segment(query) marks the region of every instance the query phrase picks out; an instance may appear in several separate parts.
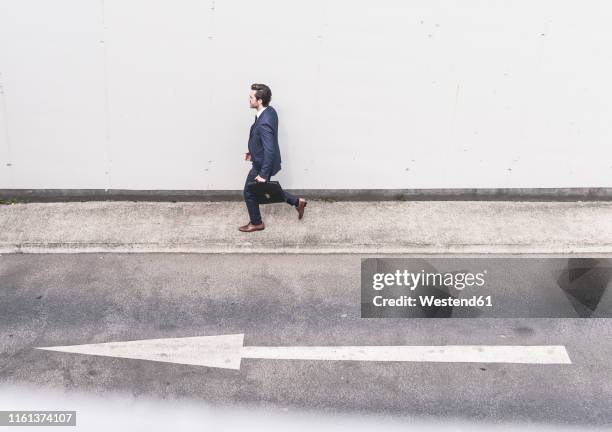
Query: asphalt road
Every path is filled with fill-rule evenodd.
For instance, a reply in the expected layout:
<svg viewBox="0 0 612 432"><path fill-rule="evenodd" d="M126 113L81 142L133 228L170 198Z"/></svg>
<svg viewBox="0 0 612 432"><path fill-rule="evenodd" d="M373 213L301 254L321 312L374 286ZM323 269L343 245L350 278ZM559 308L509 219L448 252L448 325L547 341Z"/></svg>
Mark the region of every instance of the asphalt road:
<svg viewBox="0 0 612 432"><path fill-rule="evenodd" d="M58 254L6 254L0 256L0 384L36 386L41 389L59 389L95 394L127 393L136 398L163 400L199 400L217 406L277 407L300 411L445 419L502 423L536 422L551 425L597 426L612 425L612 319L491 319L360 319L360 255ZM167 363L37 350L33 347L226 334L245 333L245 345L271 346L350 345L565 345L573 364L420 363L243 359L240 371Z"/></svg>

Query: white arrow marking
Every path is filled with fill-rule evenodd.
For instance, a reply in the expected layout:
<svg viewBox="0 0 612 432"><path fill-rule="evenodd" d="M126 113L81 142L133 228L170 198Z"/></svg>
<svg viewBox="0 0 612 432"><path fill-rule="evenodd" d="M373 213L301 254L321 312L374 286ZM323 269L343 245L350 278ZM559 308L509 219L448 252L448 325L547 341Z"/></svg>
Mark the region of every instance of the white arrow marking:
<svg viewBox="0 0 612 432"><path fill-rule="evenodd" d="M243 346L244 334L227 335L142 340L66 346L40 347L38 349L83 354L135 359L232 369L240 369L241 358L298 360L357 361L449 362L516 363L539 364L572 364L565 346L514 346L480 345L410 346L301 346L289 347Z"/></svg>

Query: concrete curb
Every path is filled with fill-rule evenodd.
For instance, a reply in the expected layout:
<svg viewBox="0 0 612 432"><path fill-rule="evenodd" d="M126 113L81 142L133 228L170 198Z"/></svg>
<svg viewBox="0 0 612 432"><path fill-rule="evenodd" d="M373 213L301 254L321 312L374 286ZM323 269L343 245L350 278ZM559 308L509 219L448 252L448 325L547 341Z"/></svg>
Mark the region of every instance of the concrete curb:
<svg viewBox="0 0 612 432"><path fill-rule="evenodd" d="M477 201L612 201L612 188L445 188L438 189L363 189L359 190L349 189L309 189L289 190L295 194L314 200L341 201L446 201L450 200ZM13 200L20 202L58 202L91 201L164 201L171 202L182 201L186 202L209 201L242 201L242 191L234 190L156 190L88 189L0 189L0 200L8 201Z"/></svg>
<svg viewBox="0 0 612 432"><path fill-rule="evenodd" d="M130 245L74 243L70 244L61 243L35 244L25 243L21 244L0 244L0 254L42 254L52 253L63 254L86 253L187 253L210 254L275 254L330 255L335 254L384 255L415 255L419 256L428 255L467 255L476 256L489 255L530 256L589 257L612 257L612 245L601 246L565 245L553 248L548 245L528 245L522 246L508 245L504 246L470 245L428 246L390 248L384 248L358 245L341 247L299 248L258 248L204 247L196 245L176 245L134 244Z"/></svg>

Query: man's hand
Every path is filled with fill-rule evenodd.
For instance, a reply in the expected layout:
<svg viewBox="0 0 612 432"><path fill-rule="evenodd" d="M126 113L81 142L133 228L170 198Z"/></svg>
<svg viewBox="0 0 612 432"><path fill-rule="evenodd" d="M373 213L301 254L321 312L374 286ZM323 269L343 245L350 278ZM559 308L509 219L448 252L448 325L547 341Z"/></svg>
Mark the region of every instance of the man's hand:
<svg viewBox="0 0 612 432"><path fill-rule="evenodd" d="M251 156L250 152L246 152L245 155L245 161L251 161Z"/></svg>
<svg viewBox="0 0 612 432"><path fill-rule="evenodd" d="M263 178L258 175L255 177L255 181L259 183L265 183L266 181L267 180Z"/></svg>

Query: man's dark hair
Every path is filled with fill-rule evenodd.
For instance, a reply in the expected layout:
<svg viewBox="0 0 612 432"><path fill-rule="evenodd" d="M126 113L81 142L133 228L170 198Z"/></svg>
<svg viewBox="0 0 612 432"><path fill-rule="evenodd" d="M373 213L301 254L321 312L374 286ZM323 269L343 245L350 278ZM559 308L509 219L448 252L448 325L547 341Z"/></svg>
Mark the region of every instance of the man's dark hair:
<svg viewBox="0 0 612 432"><path fill-rule="evenodd" d="M261 99L264 107L268 106L272 96L271 90L267 85L255 83L251 85L251 90L255 90L255 99Z"/></svg>

